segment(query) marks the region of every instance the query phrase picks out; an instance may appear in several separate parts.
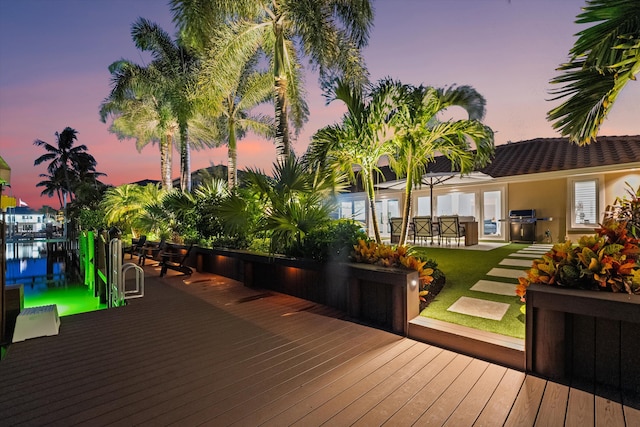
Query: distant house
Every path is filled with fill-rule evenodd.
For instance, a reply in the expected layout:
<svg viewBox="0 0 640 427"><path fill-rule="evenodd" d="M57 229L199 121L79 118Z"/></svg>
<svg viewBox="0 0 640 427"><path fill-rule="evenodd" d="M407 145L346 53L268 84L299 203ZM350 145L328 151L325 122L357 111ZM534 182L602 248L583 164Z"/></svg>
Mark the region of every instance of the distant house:
<svg viewBox="0 0 640 427"><path fill-rule="evenodd" d="M28 207L11 207L6 210L5 216L7 228L7 234L9 237L23 235L31 235L37 233L44 233L48 222L52 221L44 213L40 213Z"/></svg>
<svg viewBox="0 0 640 427"><path fill-rule="evenodd" d="M426 184L414 190L411 202L412 216L445 215L473 216L479 223L479 238L510 241L509 212L517 210L535 210L536 223L535 232L536 241L564 241L567 237L575 242L580 235L591 234L601 219L607 205L613 204L616 197L626 195L626 182L636 188L640 185L640 135L630 136L598 137L598 142L582 147L570 143L564 138L541 138L496 146L496 151L492 163L471 175L471 179L451 179L430 187ZM389 217L399 216L404 203L403 181L398 179L385 167L386 182L381 182L376 192L378 221L382 236L389 236ZM361 189L354 187L351 192L340 195L339 216L354 218L370 225L367 198ZM445 157L438 157L429 167L429 172L436 177L452 171L450 162ZM433 194L433 214L431 210L431 194Z"/></svg>

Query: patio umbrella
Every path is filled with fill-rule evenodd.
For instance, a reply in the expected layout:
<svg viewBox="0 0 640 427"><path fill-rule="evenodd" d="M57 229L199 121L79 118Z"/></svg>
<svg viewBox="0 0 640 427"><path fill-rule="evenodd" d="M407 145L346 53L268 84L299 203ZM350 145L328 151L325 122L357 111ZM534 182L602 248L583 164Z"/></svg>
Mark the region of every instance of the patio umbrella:
<svg viewBox="0 0 640 427"><path fill-rule="evenodd" d="M473 183L477 183L492 180L493 178L489 175L475 171L470 173L462 175L458 172L431 172L427 173L422 176L421 183L429 186L430 192L430 209L431 215L433 218L433 187L442 184L446 182L449 185L461 185ZM375 185L376 188L381 189L404 190L407 184L406 179L402 179L398 180L388 181Z"/></svg>

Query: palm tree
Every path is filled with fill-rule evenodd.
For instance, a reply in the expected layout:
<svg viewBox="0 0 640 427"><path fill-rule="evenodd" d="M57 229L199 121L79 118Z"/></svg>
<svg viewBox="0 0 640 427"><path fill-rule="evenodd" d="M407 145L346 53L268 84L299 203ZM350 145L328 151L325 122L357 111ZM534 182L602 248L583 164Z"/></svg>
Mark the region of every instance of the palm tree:
<svg viewBox="0 0 640 427"><path fill-rule="evenodd" d="M628 82L636 79L635 75L640 71L640 3L636 0L587 0L587 5L577 17L576 24L595 24L579 32L577 40L569 53L571 57L568 63L562 65L557 69L563 73L551 81L552 84L563 84L561 88L551 91L555 96L552 101L568 97L561 105L548 112L547 119L554 122L553 127L560 130L561 134L569 137L571 141L585 146L595 139L602 123L613 106L617 97Z"/></svg>
<svg viewBox="0 0 640 427"><path fill-rule="evenodd" d="M47 169L49 180L49 185L45 185L47 194L51 194L49 190L50 185L54 185L58 186L59 196L62 200L61 207L64 203L64 199L68 196L71 202L74 197L74 188L78 182L89 174L94 178L104 174L96 172L95 168L97 164L93 156L87 153L87 145L82 145L74 146L77 140L77 131L67 126L61 133L55 132L56 144L54 145L38 139L34 141L34 145L42 147L48 152L39 157L34 161L34 165L39 165L44 162L49 162Z"/></svg>
<svg viewBox="0 0 640 427"><path fill-rule="evenodd" d="M237 168L237 142L245 136L247 131L251 131L258 135L269 137L273 135L273 120L269 117L259 114L251 114L250 110L270 99L272 92L272 79L270 74L255 70L258 58L256 54L252 59L239 68L236 74L231 74L228 69L222 69L217 61L205 61L201 70L199 99L204 106L222 106L216 122L216 127L219 134L219 140L226 144L228 148L228 175L227 179L229 191L238 185Z"/></svg>
<svg viewBox="0 0 640 427"><path fill-rule="evenodd" d="M172 158L174 141L178 132L178 126L167 99L163 98L162 89L155 85L158 76L151 75L151 70L122 59L111 64L109 68L111 75L112 92L102 103L100 109L101 120L104 124L110 115L113 119L108 131L117 135L120 140L131 138L135 139L138 152L150 143L158 143L160 154L160 162L162 187L166 190L172 190Z"/></svg>
<svg viewBox="0 0 640 427"><path fill-rule="evenodd" d="M433 161L437 154L443 155L451 161L453 167L462 174L473 171L476 166L482 167L486 165L494 151L493 131L479 121L485 116L485 100L476 90L468 86L454 87L447 89L437 89L432 87L403 85L401 83L389 81L385 83L394 86L399 96L396 102L396 108L391 120L394 128L395 153L390 158L390 164L398 176L406 176L405 199L403 210L399 245L404 245L406 237L411 209L411 199L413 187L421 185L422 176L426 173L428 164ZM437 115L450 106L460 106L468 112L468 120L447 121L443 122L437 119ZM473 152L471 143L476 146Z"/></svg>
<svg viewBox="0 0 640 427"><path fill-rule="evenodd" d="M380 159L393 153L391 128L388 120L394 109L395 87L382 80L378 86L373 88L367 96L362 95L360 90L352 87L342 80L338 80L334 90L327 95L330 101L337 99L344 102L348 110L339 125L332 125L321 129L314 135L306 155L312 164L323 166L334 165L346 174L354 184L360 180L369 200L368 230L372 228L377 242L382 243L375 208L375 186L376 178L382 176L379 166Z"/></svg>
<svg viewBox="0 0 640 427"><path fill-rule="evenodd" d="M216 60L224 67L248 61L259 46L270 56L273 73L275 104L275 142L279 163L290 154L290 146L288 120L299 131L308 114L303 91L300 59L305 55L317 67L321 78L327 80L339 75L356 84L362 84L367 78L359 49L366 45L373 18L373 10L368 0L274 0L267 2L259 0L237 0L232 2L209 0L170 0L174 19L182 33L182 37L198 49L206 50L214 47Z"/></svg>
<svg viewBox="0 0 640 427"><path fill-rule="evenodd" d="M39 177L46 178L36 184L36 187L44 187L41 193L42 196L47 196L51 198L56 195L59 201L60 209L64 206L62 192L65 187L65 180L62 169L58 169L52 174L40 174Z"/></svg>
<svg viewBox="0 0 640 427"><path fill-rule="evenodd" d="M134 76L139 76L143 79L124 79L112 88L111 98L121 100L130 97L131 91L135 91L136 85L142 84L157 97L162 105L167 105L178 125L179 131L181 174L181 189L186 192L191 190L190 156L191 142L189 135L189 121L195 116L196 112L191 93L196 82L198 60L194 53L183 45L180 39L174 42L168 34L158 25L140 17L132 26L132 37L136 45L140 50L150 52L153 58L152 64L144 68L131 63L127 65L128 69L139 71ZM212 146L213 141L205 141L207 146Z"/></svg>

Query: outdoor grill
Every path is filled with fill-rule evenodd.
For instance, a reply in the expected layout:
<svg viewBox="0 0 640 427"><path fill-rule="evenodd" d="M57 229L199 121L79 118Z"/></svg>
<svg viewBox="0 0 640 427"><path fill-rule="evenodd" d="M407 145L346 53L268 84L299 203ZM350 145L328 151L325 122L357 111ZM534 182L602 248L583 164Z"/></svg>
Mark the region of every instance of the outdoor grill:
<svg viewBox="0 0 640 427"><path fill-rule="evenodd" d="M509 211L510 235L510 241L512 242L531 243L536 241L536 224L538 220L535 209L524 209L522 210L513 210Z"/></svg>

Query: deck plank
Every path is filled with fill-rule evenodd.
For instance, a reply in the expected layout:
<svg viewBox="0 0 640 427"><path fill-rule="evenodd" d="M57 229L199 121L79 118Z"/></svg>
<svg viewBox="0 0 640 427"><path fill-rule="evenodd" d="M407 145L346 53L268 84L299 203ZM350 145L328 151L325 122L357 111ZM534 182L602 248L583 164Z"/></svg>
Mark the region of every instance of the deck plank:
<svg viewBox="0 0 640 427"><path fill-rule="evenodd" d="M620 403L621 401L621 395L619 390L610 387L598 386L596 384L595 407L595 425L600 426L624 426L625 424L624 411Z"/></svg>
<svg viewBox="0 0 640 427"><path fill-rule="evenodd" d="M511 410L513 404L524 382L526 375L521 372L509 369L505 374L495 390L493 392L486 405L473 425L476 427L491 427L497 425L502 425L506 420Z"/></svg>
<svg viewBox="0 0 640 427"><path fill-rule="evenodd" d="M508 368L493 364L490 364L468 394L447 420L443 427L471 427L475 422L491 396L489 392L495 390L507 371Z"/></svg>
<svg viewBox="0 0 640 427"><path fill-rule="evenodd" d="M533 376L527 376L517 396L511 411L504 425L505 427L516 426L533 426L544 394L546 384L546 380Z"/></svg>
<svg viewBox="0 0 640 427"><path fill-rule="evenodd" d="M475 358L438 399L434 403L429 410L420 417L417 422L418 425L443 425L453 413L457 407L464 399L488 367L489 363Z"/></svg>
<svg viewBox="0 0 640 427"><path fill-rule="evenodd" d="M326 423L334 425L350 425L370 409L372 403L380 400L388 395L404 381L426 365L438 352L427 345L419 343L387 363L368 376L363 378L341 393L334 396L322 405L309 412L297 422L302 426L311 422Z"/></svg>
<svg viewBox="0 0 640 427"><path fill-rule="evenodd" d="M594 406L594 396L593 394L577 388L572 387L569 391L566 416L565 421L565 425L569 427L576 427L591 426L595 425L594 415L595 411Z"/></svg>
<svg viewBox="0 0 640 427"><path fill-rule="evenodd" d="M378 401L374 407L362 417L353 424L356 426L362 426L381 425L386 421L404 405L409 401L444 368L451 363L456 354L450 351L438 349L437 355L422 369L409 379L392 393L380 401Z"/></svg>
<svg viewBox="0 0 640 427"><path fill-rule="evenodd" d="M564 426L567 409L567 405L569 390L568 386L552 382L548 382L546 386L542 401L537 415L535 425L541 427Z"/></svg>
<svg viewBox="0 0 640 427"><path fill-rule="evenodd" d="M401 408L386 421L383 425L412 425L419 419L446 390L451 384L465 369L470 364L473 359L464 355L457 354L451 362L417 393Z"/></svg>
<svg viewBox="0 0 640 427"><path fill-rule="evenodd" d="M265 408L256 419L261 422L264 416L268 416L264 423L265 426L276 426L289 425L297 421L314 408L321 406L334 396L343 392L354 384L371 375L404 352L414 347L415 343L410 340L403 340L381 355L368 361L362 360L362 365L356 365L354 370L348 373L342 370L326 380L326 386L319 387L315 386L303 394L304 400L288 399L272 408ZM298 397L297 393L293 397ZM280 409L286 406L284 410Z"/></svg>

